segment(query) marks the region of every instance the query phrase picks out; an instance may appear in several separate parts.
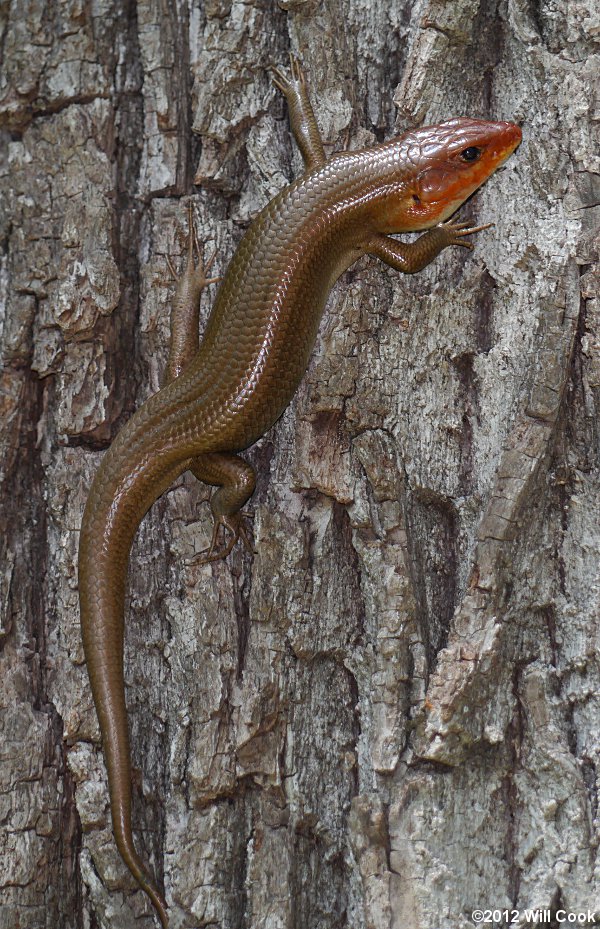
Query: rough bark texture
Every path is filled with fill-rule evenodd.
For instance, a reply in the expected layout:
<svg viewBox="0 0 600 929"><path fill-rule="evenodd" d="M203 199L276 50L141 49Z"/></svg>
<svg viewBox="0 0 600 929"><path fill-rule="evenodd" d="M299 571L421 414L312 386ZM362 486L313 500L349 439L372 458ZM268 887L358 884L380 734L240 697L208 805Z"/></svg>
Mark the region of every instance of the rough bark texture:
<svg viewBox="0 0 600 929"><path fill-rule="evenodd" d="M600 444L598 431L600 314L594 235L599 214L598 97L600 15L596 0L397 0L209 0L202 6L181 0L3 1L1 42L0 284L3 302L0 690L0 929L148 929L156 924L111 841L103 761L80 643L76 581L78 532L85 496L103 450L135 406L158 388L166 357L169 297L166 255L179 259L190 196L207 255L217 246L220 273L253 215L299 169L281 99L270 83L267 65L285 63L288 47L303 56L328 147L369 145L408 125L462 115L522 120L524 145L462 214L497 226L477 237L474 254L455 249L411 280L365 258L334 290L311 367L289 411L248 456L260 473L252 508L257 555L238 548L226 564L197 568L188 563L210 538L208 491L188 475L155 505L141 527L131 558L126 667L135 770L136 841L166 886L174 927L242 929L468 929L474 908L549 908L552 926L560 926L560 912L600 911L598 856Z"/></svg>

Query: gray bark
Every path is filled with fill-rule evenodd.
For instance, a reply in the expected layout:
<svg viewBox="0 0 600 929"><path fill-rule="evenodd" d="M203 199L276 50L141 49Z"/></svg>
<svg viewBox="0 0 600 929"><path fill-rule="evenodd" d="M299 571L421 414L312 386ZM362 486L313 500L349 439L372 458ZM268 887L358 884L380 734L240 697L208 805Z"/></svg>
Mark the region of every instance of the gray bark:
<svg viewBox="0 0 600 929"><path fill-rule="evenodd" d="M496 227L478 236L473 254L455 248L411 280L365 258L341 279L333 293L306 380L282 420L247 454L260 473L251 508L257 555L237 549L227 563L200 568L189 563L211 536L207 489L187 475L152 508L137 536L130 567L126 669L133 746L136 842L166 886L174 926L231 929L468 929L473 909L548 908L560 927L560 912L600 911L598 855L600 449L597 424L600 323L597 271L599 11L595 0L479 2L352 0L208 0L205 4L15 0L2 4L0 217L2 320L0 791L0 928L141 929L155 925L148 903L122 864L111 837L104 768L79 635L76 560L81 510L103 450L134 408L159 387L168 341L167 255L180 260L190 197L207 257L216 246L221 274L250 219L299 169L282 103L265 68L284 63L290 47L304 58L327 149L368 145L404 127L463 114L523 121L524 143L462 214Z"/></svg>

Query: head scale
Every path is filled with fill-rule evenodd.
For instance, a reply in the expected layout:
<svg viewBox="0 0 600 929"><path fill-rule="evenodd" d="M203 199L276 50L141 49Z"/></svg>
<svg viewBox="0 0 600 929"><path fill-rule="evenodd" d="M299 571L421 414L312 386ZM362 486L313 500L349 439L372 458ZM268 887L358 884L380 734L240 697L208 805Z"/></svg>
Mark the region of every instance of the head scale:
<svg viewBox="0 0 600 929"><path fill-rule="evenodd" d="M401 165L410 165L409 180L403 187L400 201L390 202L385 219L386 228L379 228L383 232L415 231L429 228L450 217L467 198L509 157L519 144L522 136L521 129L515 124L507 122L492 122L462 118L455 118L433 126L422 127L407 133L396 141Z"/></svg>

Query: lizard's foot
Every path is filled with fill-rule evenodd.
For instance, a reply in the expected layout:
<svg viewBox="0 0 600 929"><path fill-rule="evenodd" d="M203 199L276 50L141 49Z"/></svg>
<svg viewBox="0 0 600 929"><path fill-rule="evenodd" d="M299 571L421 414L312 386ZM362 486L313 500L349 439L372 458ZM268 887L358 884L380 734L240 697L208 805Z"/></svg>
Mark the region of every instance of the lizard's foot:
<svg viewBox="0 0 600 929"><path fill-rule="evenodd" d="M307 170L312 170L325 164L326 160L323 143L313 109L310 101L306 79L300 62L294 55L290 54L290 74L277 67L271 67L274 85L284 94L287 101L291 128Z"/></svg>
<svg viewBox="0 0 600 929"><path fill-rule="evenodd" d="M290 52L290 76L278 67L273 66L270 70L273 72L273 82L285 96L297 94L301 88L305 88L306 84L306 79L300 61Z"/></svg>
<svg viewBox="0 0 600 929"><path fill-rule="evenodd" d="M202 565L224 559L229 555L237 541L241 540L251 554L256 554L243 523L244 515L239 512L231 516L221 515L215 518L212 538L210 547L201 553L197 558L193 559L194 564ZM229 540L225 542L222 547L218 547L219 538L221 527L231 533Z"/></svg>
<svg viewBox="0 0 600 929"><path fill-rule="evenodd" d="M207 285L220 282L223 278L219 276L208 278L206 277L218 253L216 248L207 263L202 267L200 259L198 263L197 273L201 280L200 286L204 289Z"/></svg>
<svg viewBox="0 0 600 929"><path fill-rule="evenodd" d="M187 267L187 271L188 275L193 275L197 287L201 290L209 284L218 282L223 278L219 277L208 278L207 275L217 255L217 250L215 249L211 257L204 266L202 259L202 250L198 241L193 216L193 208L191 201L188 206L188 233L187 240L188 244ZM171 274L175 274L171 260L167 256L167 261Z"/></svg>
<svg viewBox="0 0 600 929"><path fill-rule="evenodd" d="M187 254L187 261L182 276L178 275L170 256L166 255L166 261L172 281L180 281L182 277L187 277L189 281L193 279L196 286L201 290L208 285L220 281L222 277L207 277L208 273L217 255L216 248L208 262L204 265L202 255L203 251L198 240L193 215L193 205L191 200L188 205L188 231L185 237ZM179 233L178 238L182 238L183 234Z"/></svg>
<svg viewBox="0 0 600 929"><path fill-rule="evenodd" d="M463 239L463 237L479 232L492 227L495 223L490 223L478 226L472 226L467 222L462 222L456 223L451 221L447 221L439 224L437 228L443 231L445 235L447 245L459 245L473 250L473 243Z"/></svg>

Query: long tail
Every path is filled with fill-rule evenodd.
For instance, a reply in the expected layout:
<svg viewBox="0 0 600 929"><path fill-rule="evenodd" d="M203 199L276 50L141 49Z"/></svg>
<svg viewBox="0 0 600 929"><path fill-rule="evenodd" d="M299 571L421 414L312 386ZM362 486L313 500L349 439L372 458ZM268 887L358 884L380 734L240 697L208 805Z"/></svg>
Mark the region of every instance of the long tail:
<svg viewBox="0 0 600 929"><path fill-rule="evenodd" d="M160 460L160 454L136 461L135 451L120 435L105 456L91 488L82 523L79 554L79 583L82 637L93 696L99 720L107 771L114 836L122 858L137 882L151 900L164 929L169 926L166 903L155 882L138 856L133 842L131 812L131 766L123 667L124 603L129 552L137 527L148 508L187 466L187 461Z"/></svg>

